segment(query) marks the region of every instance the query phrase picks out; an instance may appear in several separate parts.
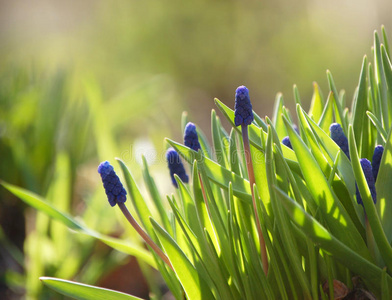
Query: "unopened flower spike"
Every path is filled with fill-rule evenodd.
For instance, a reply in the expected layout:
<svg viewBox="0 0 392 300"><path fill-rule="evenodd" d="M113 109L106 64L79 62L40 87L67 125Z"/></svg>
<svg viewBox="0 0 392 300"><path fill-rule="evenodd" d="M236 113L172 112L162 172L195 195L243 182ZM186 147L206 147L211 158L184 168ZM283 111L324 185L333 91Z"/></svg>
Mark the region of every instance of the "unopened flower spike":
<svg viewBox="0 0 392 300"><path fill-rule="evenodd" d="M122 184L119 178L116 174L112 165L107 161L100 163L98 168L98 172L101 176L104 188L109 202L112 207L119 203L123 203L126 201L126 197L127 193Z"/></svg>
<svg viewBox="0 0 392 300"><path fill-rule="evenodd" d="M349 159L350 159L349 148L348 144L348 140L344 133L342 128L340 124L336 123L334 123L330 125L330 133L331 139L335 141L335 143L339 146Z"/></svg>
<svg viewBox="0 0 392 300"><path fill-rule="evenodd" d="M382 157L384 151L384 147L381 145L377 145L375 148L374 153L372 159L372 165L374 180L375 182L377 179L378 173Z"/></svg>
<svg viewBox="0 0 392 300"><path fill-rule="evenodd" d="M175 179L174 174L178 174L177 175L184 183L188 183L189 179L184 167L181 161L179 154L173 148L169 148L166 153L166 158L168 163L168 167L170 171L170 175L172 180L173 185L177 188L177 183Z"/></svg>
<svg viewBox="0 0 392 300"><path fill-rule="evenodd" d="M185 128L184 139L184 145L188 147L197 152L201 147L199 142L195 124L188 122Z"/></svg>
<svg viewBox="0 0 392 300"><path fill-rule="evenodd" d="M236 91L235 98L235 119L234 121L236 126L243 125L250 125L254 119L252 110L252 106L250 100L249 93L248 89L244 86L239 86Z"/></svg>
<svg viewBox="0 0 392 300"><path fill-rule="evenodd" d="M290 148L291 150L292 148L292 146L290 140L288 136L284 137L282 140L282 144Z"/></svg>
<svg viewBox="0 0 392 300"><path fill-rule="evenodd" d="M246 161L247 169L252 196L252 200L256 223L259 239L261 254L261 258L264 272L267 276L268 270L268 259L265 244L265 242L261 228L260 220L258 215L256 202L254 193L254 189L255 179L251 154L250 149L249 137L248 132L248 125L250 125L254 119L251 102L250 101L249 92L247 88L243 85L236 88L235 99L235 117L234 122L236 127L241 125L242 137L244 148L244 152Z"/></svg>
<svg viewBox="0 0 392 300"><path fill-rule="evenodd" d="M134 218L127 208L125 204L126 198L126 192L119 178L116 174L113 167L108 161L105 161L100 164L98 168L98 172L101 176L104 188L110 204L112 207L117 204L128 221L138 233L144 240L162 259L170 268L174 270L172 265L166 254L160 249L146 232L145 232Z"/></svg>
<svg viewBox="0 0 392 300"><path fill-rule="evenodd" d="M360 161L361 166L367 182L374 203L375 205L377 200L376 195L375 180L374 180L372 167L370 161L365 158L361 158ZM359 191L357 186L356 194L357 196L357 203L363 206L363 202Z"/></svg>

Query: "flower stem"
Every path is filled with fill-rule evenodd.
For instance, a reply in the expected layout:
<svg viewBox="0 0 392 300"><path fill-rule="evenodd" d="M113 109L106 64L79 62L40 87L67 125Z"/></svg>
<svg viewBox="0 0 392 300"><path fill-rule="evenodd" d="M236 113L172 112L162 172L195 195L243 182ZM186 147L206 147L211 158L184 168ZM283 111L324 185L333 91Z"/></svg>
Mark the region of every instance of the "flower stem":
<svg viewBox="0 0 392 300"><path fill-rule="evenodd" d="M155 252L158 256L160 256L163 261L174 271L174 269L170 261L166 255L156 244L151 238L141 227L133 217L127 208L124 203L117 203L125 217L137 232L143 239Z"/></svg>
<svg viewBox="0 0 392 300"><path fill-rule="evenodd" d="M268 260L266 248L264 238L262 233L260 221L258 213L257 208L254 192L255 179L250 149L249 139L248 132L248 125L241 125L245 157L247 168L250 185L252 196L252 200L255 216L260 245L261 257L264 272L267 276L268 270Z"/></svg>

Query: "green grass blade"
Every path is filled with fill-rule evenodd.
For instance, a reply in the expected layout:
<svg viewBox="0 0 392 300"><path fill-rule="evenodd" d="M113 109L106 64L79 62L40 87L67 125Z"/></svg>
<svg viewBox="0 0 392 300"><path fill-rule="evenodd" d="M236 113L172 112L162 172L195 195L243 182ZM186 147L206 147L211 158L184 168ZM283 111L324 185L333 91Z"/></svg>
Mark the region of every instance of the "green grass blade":
<svg viewBox="0 0 392 300"><path fill-rule="evenodd" d="M322 171L311 153L304 143L286 119L285 120L286 126L289 132L290 140L299 162L304 178L311 193L315 201L319 205L319 210L332 233L335 234L338 239L346 244L352 249L367 259L370 259L370 255L362 238L348 214L329 185Z"/></svg>
<svg viewBox="0 0 392 300"><path fill-rule="evenodd" d="M148 165L146 159L143 154L142 158L143 162L143 177L154 204L159 214L160 218L166 229L170 229L170 222L167 215L165 208L163 205L163 202L159 192L156 186L155 182L153 178L150 174Z"/></svg>
<svg viewBox="0 0 392 300"><path fill-rule="evenodd" d="M386 29L385 31L385 26L383 25L382 24L381 28L383 39L383 44L385 45L386 53L388 54L389 58L391 54L388 41L387 36Z"/></svg>
<svg viewBox="0 0 392 300"><path fill-rule="evenodd" d="M215 110L212 110L211 115L212 136L214 149L215 149L214 153L215 153L218 164L222 165L223 167L227 169L228 167L228 160L226 156L226 150L224 149L225 145L224 145L222 137L220 133L220 129L218 123L218 118L217 118Z"/></svg>
<svg viewBox="0 0 392 300"><path fill-rule="evenodd" d="M115 249L122 252L132 255L141 259L156 269L156 264L149 252L140 246L118 239L103 235L93 230L86 227L67 214L59 210L37 195L23 189L2 181L1 184L7 189L26 203L37 210L60 222L69 228L77 232L85 234L100 240Z"/></svg>
<svg viewBox="0 0 392 300"><path fill-rule="evenodd" d="M283 192L276 187L277 194L291 219L299 228L303 232L317 245L329 253L335 259L355 273L360 275L372 288L373 291L377 291L377 295L379 293L381 286L380 280L382 271L383 270L351 249L345 244L341 242L316 220L302 209L303 208ZM388 274L388 282L392 284L392 279Z"/></svg>
<svg viewBox="0 0 392 300"><path fill-rule="evenodd" d="M236 174L218 164L205 156L204 161L204 165L208 178L218 185L222 188L227 189L227 183L232 181L235 196L250 204L252 203L251 193L249 185L249 182ZM194 161L197 160L197 152L194 151L184 146L169 139L166 140L188 163L193 164Z"/></svg>
<svg viewBox="0 0 392 300"><path fill-rule="evenodd" d="M389 109L392 110L392 67L391 60L388 55L387 51L384 45L381 45L381 54L383 66L383 72L385 77L384 81L386 86L384 88L386 89L388 105ZM392 117L392 111L390 111L390 116L389 114L390 120Z"/></svg>
<svg viewBox="0 0 392 300"><path fill-rule="evenodd" d="M146 203L129 169L121 159L116 158L122 170L123 174L130 197L139 218L145 229L155 242L156 240L152 226L149 220L149 217L152 216L151 212Z"/></svg>
<svg viewBox="0 0 392 300"><path fill-rule="evenodd" d="M387 133L384 129L381 123L373 113L369 111L366 112L366 113L368 117L377 129L377 130L384 142L388 141L387 140Z"/></svg>
<svg viewBox="0 0 392 300"><path fill-rule="evenodd" d="M351 124L349 130L349 145L350 155L353 167L354 173L363 202L368 219L377 245L380 251L380 253L389 270L392 270L392 249L387 237L384 231L375 206L373 202L371 194L367 183L361 167L354 138L354 134Z"/></svg>
<svg viewBox="0 0 392 300"><path fill-rule="evenodd" d="M275 130L280 138L281 139L288 135L282 119L281 116L283 112L284 101L283 100L283 95L280 93L278 93L275 100L273 116L272 118Z"/></svg>
<svg viewBox="0 0 392 300"><path fill-rule="evenodd" d="M167 255L174 269L176 274L180 281L183 287L188 299L195 300L214 299L214 298L208 286L201 277L200 277L195 268L187 257L181 249L173 239L154 219L150 218L153 227L155 231L158 236L161 243L164 248Z"/></svg>
<svg viewBox="0 0 392 300"><path fill-rule="evenodd" d="M354 107L352 121L353 126L357 144L359 145L363 130L363 122L367 108L367 80L366 82L367 72L366 74L368 62L366 55L363 59L363 62L360 76L359 78L358 91L354 100Z"/></svg>
<svg viewBox="0 0 392 300"><path fill-rule="evenodd" d="M66 280L50 277L40 277L41 282L48 287L65 296L80 300L105 300L109 299L124 300L139 300L143 298L136 297L131 295L108 289Z"/></svg>
<svg viewBox="0 0 392 300"><path fill-rule="evenodd" d="M382 62L381 50L381 46L379 38L377 31L374 31L374 47L373 45L374 52L374 64L375 68L376 88L378 88L380 93L380 98L379 100L381 104L382 108L381 112L383 121L384 129L389 129L389 115L391 115L390 109L392 109L392 105L388 105L387 94L387 88L385 75Z"/></svg>
<svg viewBox="0 0 392 300"><path fill-rule="evenodd" d="M325 131L323 132L327 132L329 131L329 127L333 121L333 102L334 102L332 98L333 98L333 94L331 91L328 96L326 106L325 104L324 109L320 118L318 122L318 126L319 126Z"/></svg>
<svg viewBox="0 0 392 300"><path fill-rule="evenodd" d="M391 174L392 158L392 131L391 129L385 145L382 160L380 164L379 172L377 178L376 185L377 197L377 201L376 208L382 224L383 229L388 239L390 244L392 241L392 218L390 217L392 213L392 203L391 199L392 191L392 178Z"/></svg>
<svg viewBox="0 0 392 300"><path fill-rule="evenodd" d="M321 117L323 112L324 104L325 104L320 92L320 88L316 82L313 82L313 94L309 111L309 115L314 119L316 123L318 123Z"/></svg>

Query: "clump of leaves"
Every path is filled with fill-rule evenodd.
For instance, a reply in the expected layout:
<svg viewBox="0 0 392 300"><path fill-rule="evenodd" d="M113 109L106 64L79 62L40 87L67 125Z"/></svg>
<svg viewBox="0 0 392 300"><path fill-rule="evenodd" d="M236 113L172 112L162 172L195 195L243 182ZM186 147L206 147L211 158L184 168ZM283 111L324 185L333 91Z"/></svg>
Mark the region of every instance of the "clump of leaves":
<svg viewBox="0 0 392 300"><path fill-rule="evenodd" d="M148 206L131 173L123 161L118 160L135 214L134 218L150 248L150 253L119 240L100 235L33 194L6 183L2 184L26 202L77 231L96 237L119 250L132 254L159 270L176 299L325 299L355 299L359 294L363 297L389 299L392 292L392 197L392 139L390 126L392 118L392 66L385 30L382 29L383 45L376 32L374 36L374 62L370 63L364 58L351 110L347 109L344 93L339 94L329 71L327 75L330 91L325 101L316 83L310 110L305 112L295 88L297 126L279 94L277 98L273 118L261 119L254 111L252 116L246 115L247 124L243 124L235 112L216 98L214 102L232 128L229 134L223 127L216 113L212 111L211 120L213 147L209 144L203 133L197 129L197 134L201 148L196 150L170 139L165 140L188 165L189 183L183 182L173 171L174 193L162 198L144 160L144 179L152 200L152 207ZM58 279L41 277L43 283L59 292L77 299L96 299L100 297L136 299L128 295ZM383 152L373 159L374 148L380 149L379 144L383 147ZM378 174L373 175L371 162L377 161ZM120 202L121 211L126 211L126 203ZM183 127L188 123L184 114ZM241 87L241 95L246 95L245 90Z"/></svg>

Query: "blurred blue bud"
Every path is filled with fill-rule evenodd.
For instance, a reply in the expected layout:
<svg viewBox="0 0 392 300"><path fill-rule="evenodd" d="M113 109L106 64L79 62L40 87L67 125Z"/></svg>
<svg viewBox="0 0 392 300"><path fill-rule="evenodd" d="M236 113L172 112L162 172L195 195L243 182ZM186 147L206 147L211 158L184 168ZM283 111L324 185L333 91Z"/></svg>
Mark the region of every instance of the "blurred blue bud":
<svg viewBox="0 0 392 300"><path fill-rule="evenodd" d="M188 176L180 159L179 155L173 148L169 148L166 153L166 158L168 163L168 167L170 171L170 174L173 185L177 188L178 186L174 176L174 174L177 174L181 180L186 184L189 180Z"/></svg>
<svg viewBox="0 0 392 300"><path fill-rule="evenodd" d="M372 167L370 161L365 158L361 158L360 161L361 166L367 182L374 204L376 204L377 199L376 194L375 181L373 175ZM363 205L363 203L358 187L356 186L357 203L361 205Z"/></svg>
<svg viewBox="0 0 392 300"><path fill-rule="evenodd" d="M104 188L109 202L112 207L119 203L124 203L126 200L126 195L127 193L122 184L119 178L116 174L113 167L108 161L105 161L100 164L98 168L98 172L101 176Z"/></svg>
<svg viewBox="0 0 392 300"><path fill-rule="evenodd" d="M198 139L198 135L196 130L196 126L193 123L189 122L188 122L185 128L184 139L184 145L190 148L195 151L197 151L202 148L201 147Z"/></svg>
<svg viewBox="0 0 392 300"><path fill-rule="evenodd" d="M336 123L334 123L330 125L330 133L331 139L335 141L335 142L341 149L346 155L350 160L349 148L348 144L348 140L344 133L342 128L340 124Z"/></svg>
<svg viewBox="0 0 392 300"><path fill-rule="evenodd" d="M291 150L292 148L292 146L290 140L288 136L284 137L282 140L282 144L290 148Z"/></svg>
<svg viewBox="0 0 392 300"><path fill-rule="evenodd" d="M252 106L250 100L249 93L248 89L245 86L241 86L237 88L235 96L235 119L234 121L236 126L243 125L250 125L254 119L252 110Z"/></svg>
<svg viewBox="0 0 392 300"><path fill-rule="evenodd" d="M375 182L377 179L378 173L382 157L384 151L384 147L380 145L377 145L375 148L374 153L372 159L372 165L374 180Z"/></svg>

